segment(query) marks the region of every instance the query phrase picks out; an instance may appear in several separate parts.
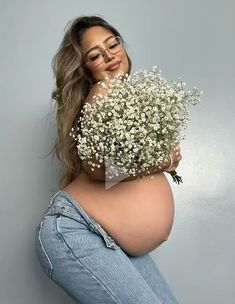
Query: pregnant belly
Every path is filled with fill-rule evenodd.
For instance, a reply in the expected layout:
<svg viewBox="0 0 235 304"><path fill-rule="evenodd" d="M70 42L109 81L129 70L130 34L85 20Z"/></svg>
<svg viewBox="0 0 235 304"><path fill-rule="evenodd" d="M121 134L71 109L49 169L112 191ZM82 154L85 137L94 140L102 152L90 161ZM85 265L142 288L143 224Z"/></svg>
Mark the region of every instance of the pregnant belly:
<svg viewBox="0 0 235 304"><path fill-rule="evenodd" d="M123 181L113 187L106 189L104 182L90 180L85 172L81 171L81 174L70 184L63 190L69 193L91 217L93 217L120 246L124 251L131 255L142 255L151 251L167 239L172 227L174 216L174 202L172 192L168 181L163 172L151 175L155 177L152 180L150 176L135 180L127 181Z"/></svg>

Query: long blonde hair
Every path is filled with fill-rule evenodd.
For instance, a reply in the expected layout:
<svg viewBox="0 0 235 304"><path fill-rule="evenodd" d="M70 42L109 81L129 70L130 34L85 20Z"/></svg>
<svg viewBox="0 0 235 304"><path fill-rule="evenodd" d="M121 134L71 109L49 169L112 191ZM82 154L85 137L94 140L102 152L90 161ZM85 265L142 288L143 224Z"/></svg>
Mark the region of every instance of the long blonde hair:
<svg viewBox="0 0 235 304"><path fill-rule="evenodd" d="M83 16L70 20L65 27L66 32L58 50L52 60L52 67L56 83L56 87L53 91L51 97L56 101L55 105L57 129L58 133L53 148L48 154L56 155L62 164L62 171L60 171L59 184L59 188L62 189L68 185L80 172L81 162L77 154L76 143L69 134L72 127L77 126L77 122L86 97L94 81L91 75L84 65L81 50L81 38L87 29L93 26L101 26L112 32L116 36L121 36L117 30L103 19L97 16ZM129 73L131 69L131 61L128 55L127 56L129 63Z"/></svg>

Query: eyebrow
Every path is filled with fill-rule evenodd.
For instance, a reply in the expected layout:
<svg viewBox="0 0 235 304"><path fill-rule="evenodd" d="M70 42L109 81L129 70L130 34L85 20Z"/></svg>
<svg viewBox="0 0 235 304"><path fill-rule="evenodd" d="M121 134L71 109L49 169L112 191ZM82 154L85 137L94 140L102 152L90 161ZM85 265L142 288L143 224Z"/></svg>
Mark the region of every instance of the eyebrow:
<svg viewBox="0 0 235 304"><path fill-rule="evenodd" d="M91 50L99 48L99 45L97 45L93 47L88 50L85 54L85 57ZM102 42L105 43L111 38L116 36L113 35L108 37Z"/></svg>

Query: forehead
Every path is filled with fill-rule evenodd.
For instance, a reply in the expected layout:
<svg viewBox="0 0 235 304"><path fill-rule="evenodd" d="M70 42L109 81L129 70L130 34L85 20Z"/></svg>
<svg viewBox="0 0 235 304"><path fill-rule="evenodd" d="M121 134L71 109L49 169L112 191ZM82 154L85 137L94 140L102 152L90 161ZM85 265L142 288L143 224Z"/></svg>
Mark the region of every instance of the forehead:
<svg viewBox="0 0 235 304"><path fill-rule="evenodd" d="M112 32L103 27L99 26L95 26L88 29L87 29L82 38L81 43L83 50L87 50L97 45L103 46L102 45L104 40L110 36L115 36Z"/></svg>

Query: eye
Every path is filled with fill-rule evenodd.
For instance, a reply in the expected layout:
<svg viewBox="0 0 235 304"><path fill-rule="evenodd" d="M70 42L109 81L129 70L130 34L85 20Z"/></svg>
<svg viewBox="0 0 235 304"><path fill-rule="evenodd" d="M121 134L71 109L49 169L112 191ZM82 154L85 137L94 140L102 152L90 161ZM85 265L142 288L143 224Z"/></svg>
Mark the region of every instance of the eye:
<svg viewBox="0 0 235 304"><path fill-rule="evenodd" d="M118 46L118 45L117 41L116 43L114 43L108 47L110 48L108 49L112 49Z"/></svg>
<svg viewBox="0 0 235 304"><path fill-rule="evenodd" d="M90 54L88 58L90 61L94 61L98 59L100 59L98 58L102 55L99 53L93 53L95 54Z"/></svg>

